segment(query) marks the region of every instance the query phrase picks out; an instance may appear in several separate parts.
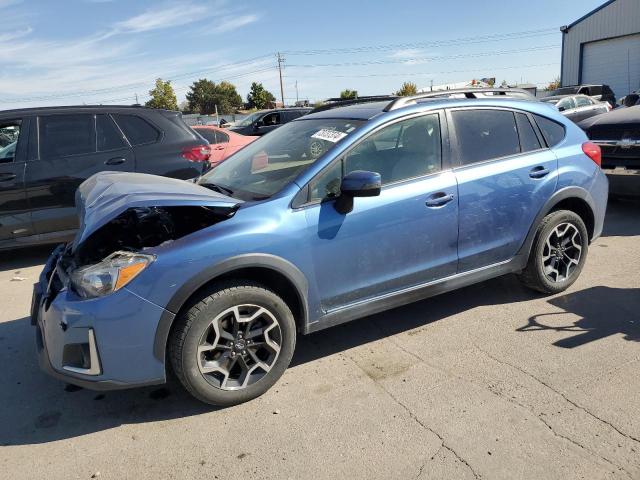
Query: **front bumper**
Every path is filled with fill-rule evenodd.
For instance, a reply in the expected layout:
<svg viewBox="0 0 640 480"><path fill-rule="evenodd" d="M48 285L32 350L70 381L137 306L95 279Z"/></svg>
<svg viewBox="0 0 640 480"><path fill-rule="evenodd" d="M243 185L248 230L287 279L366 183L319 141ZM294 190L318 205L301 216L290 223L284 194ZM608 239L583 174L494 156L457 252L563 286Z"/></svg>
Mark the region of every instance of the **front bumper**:
<svg viewBox="0 0 640 480"><path fill-rule="evenodd" d="M60 282L60 277L56 270L59 257L63 250L60 246L50 257L34 289L32 304L32 323L36 328L36 342L39 364L44 371L66 382L96 390L110 390L162 383L166 380L165 376L164 355L154 355L154 338L160 318L169 314L166 310L136 295L125 288L104 297L86 300L81 298Z"/></svg>

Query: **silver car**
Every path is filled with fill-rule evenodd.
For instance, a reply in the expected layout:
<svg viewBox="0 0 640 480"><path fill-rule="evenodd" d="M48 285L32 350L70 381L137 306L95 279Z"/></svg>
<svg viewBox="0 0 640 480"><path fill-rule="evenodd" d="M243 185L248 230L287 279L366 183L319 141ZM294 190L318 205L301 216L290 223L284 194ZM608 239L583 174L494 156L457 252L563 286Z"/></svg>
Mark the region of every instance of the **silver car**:
<svg viewBox="0 0 640 480"><path fill-rule="evenodd" d="M544 102L553 104L562 114L576 123L587 118L604 113L610 112L612 106L607 102L601 102L591 97L584 95L572 95L570 96L551 96L540 99Z"/></svg>

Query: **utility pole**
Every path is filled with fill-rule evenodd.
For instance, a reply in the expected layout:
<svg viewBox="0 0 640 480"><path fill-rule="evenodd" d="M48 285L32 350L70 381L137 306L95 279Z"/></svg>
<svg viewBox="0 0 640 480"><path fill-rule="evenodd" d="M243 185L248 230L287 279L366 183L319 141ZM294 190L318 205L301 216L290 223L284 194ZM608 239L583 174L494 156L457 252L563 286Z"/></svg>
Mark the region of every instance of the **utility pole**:
<svg viewBox="0 0 640 480"><path fill-rule="evenodd" d="M296 95L296 106L297 106L299 101L298 84L297 79L295 83Z"/></svg>
<svg viewBox="0 0 640 480"><path fill-rule="evenodd" d="M135 93L135 103L138 104L139 104L138 95L139 94Z"/></svg>
<svg viewBox="0 0 640 480"><path fill-rule="evenodd" d="M285 106L284 99L283 79L282 78L282 65L284 62L284 56L283 58L279 52L278 51L277 56L278 65L280 82L281 98L283 108Z"/></svg>
<svg viewBox="0 0 640 480"><path fill-rule="evenodd" d="M430 91L433 91L433 79L431 79L430 84Z"/></svg>

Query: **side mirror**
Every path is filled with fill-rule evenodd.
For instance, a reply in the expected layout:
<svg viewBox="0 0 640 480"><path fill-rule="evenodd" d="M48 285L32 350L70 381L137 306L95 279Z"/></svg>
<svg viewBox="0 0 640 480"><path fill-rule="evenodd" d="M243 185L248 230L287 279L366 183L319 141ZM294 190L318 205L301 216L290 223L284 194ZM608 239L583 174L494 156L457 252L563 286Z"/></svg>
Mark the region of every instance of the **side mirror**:
<svg viewBox="0 0 640 480"><path fill-rule="evenodd" d="M351 172L344 177L341 182L340 189L341 194L336 201L335 206L336 210L343 215L353 210L353 197L371 197L380 195L381 189L381 177L379 173L361 170Z"/></svg>
<svg viewBox="0 0 640 480"><path fill-rule="evenodd" d="M558 110L561 112L566 110L566 107L562 106L561 106L557 108L559 109Z"/></svg>

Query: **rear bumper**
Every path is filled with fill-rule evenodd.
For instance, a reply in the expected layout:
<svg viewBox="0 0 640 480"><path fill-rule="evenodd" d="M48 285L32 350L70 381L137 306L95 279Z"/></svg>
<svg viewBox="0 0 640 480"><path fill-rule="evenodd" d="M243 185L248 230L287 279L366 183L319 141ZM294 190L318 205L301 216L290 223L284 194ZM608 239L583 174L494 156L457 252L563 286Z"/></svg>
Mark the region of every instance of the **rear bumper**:
<svg viewBox="0 0 640 480"><path fill-rule="evenodd" d="M624 168L603 168L603 172L608 176L610 186L609 189L611 194L626 196L640 196L640 168L636 169L622 167Z"/></svg>
<svg viewBox="0 0 640 480"><path fill-rule="evenodd" d="M94 390L109 390L164 383L165 379L164 359L154 355L154 341L156 329L162 315L169 312L143 299L124 288L108 296L89 300L82 299L69 289L64 287L55 293L51 290L50 283L61 250L57 249L52 255L34 288L32 307L32 321L36 329L36 345L39 364L45 372L63 381Z"/></svg>

